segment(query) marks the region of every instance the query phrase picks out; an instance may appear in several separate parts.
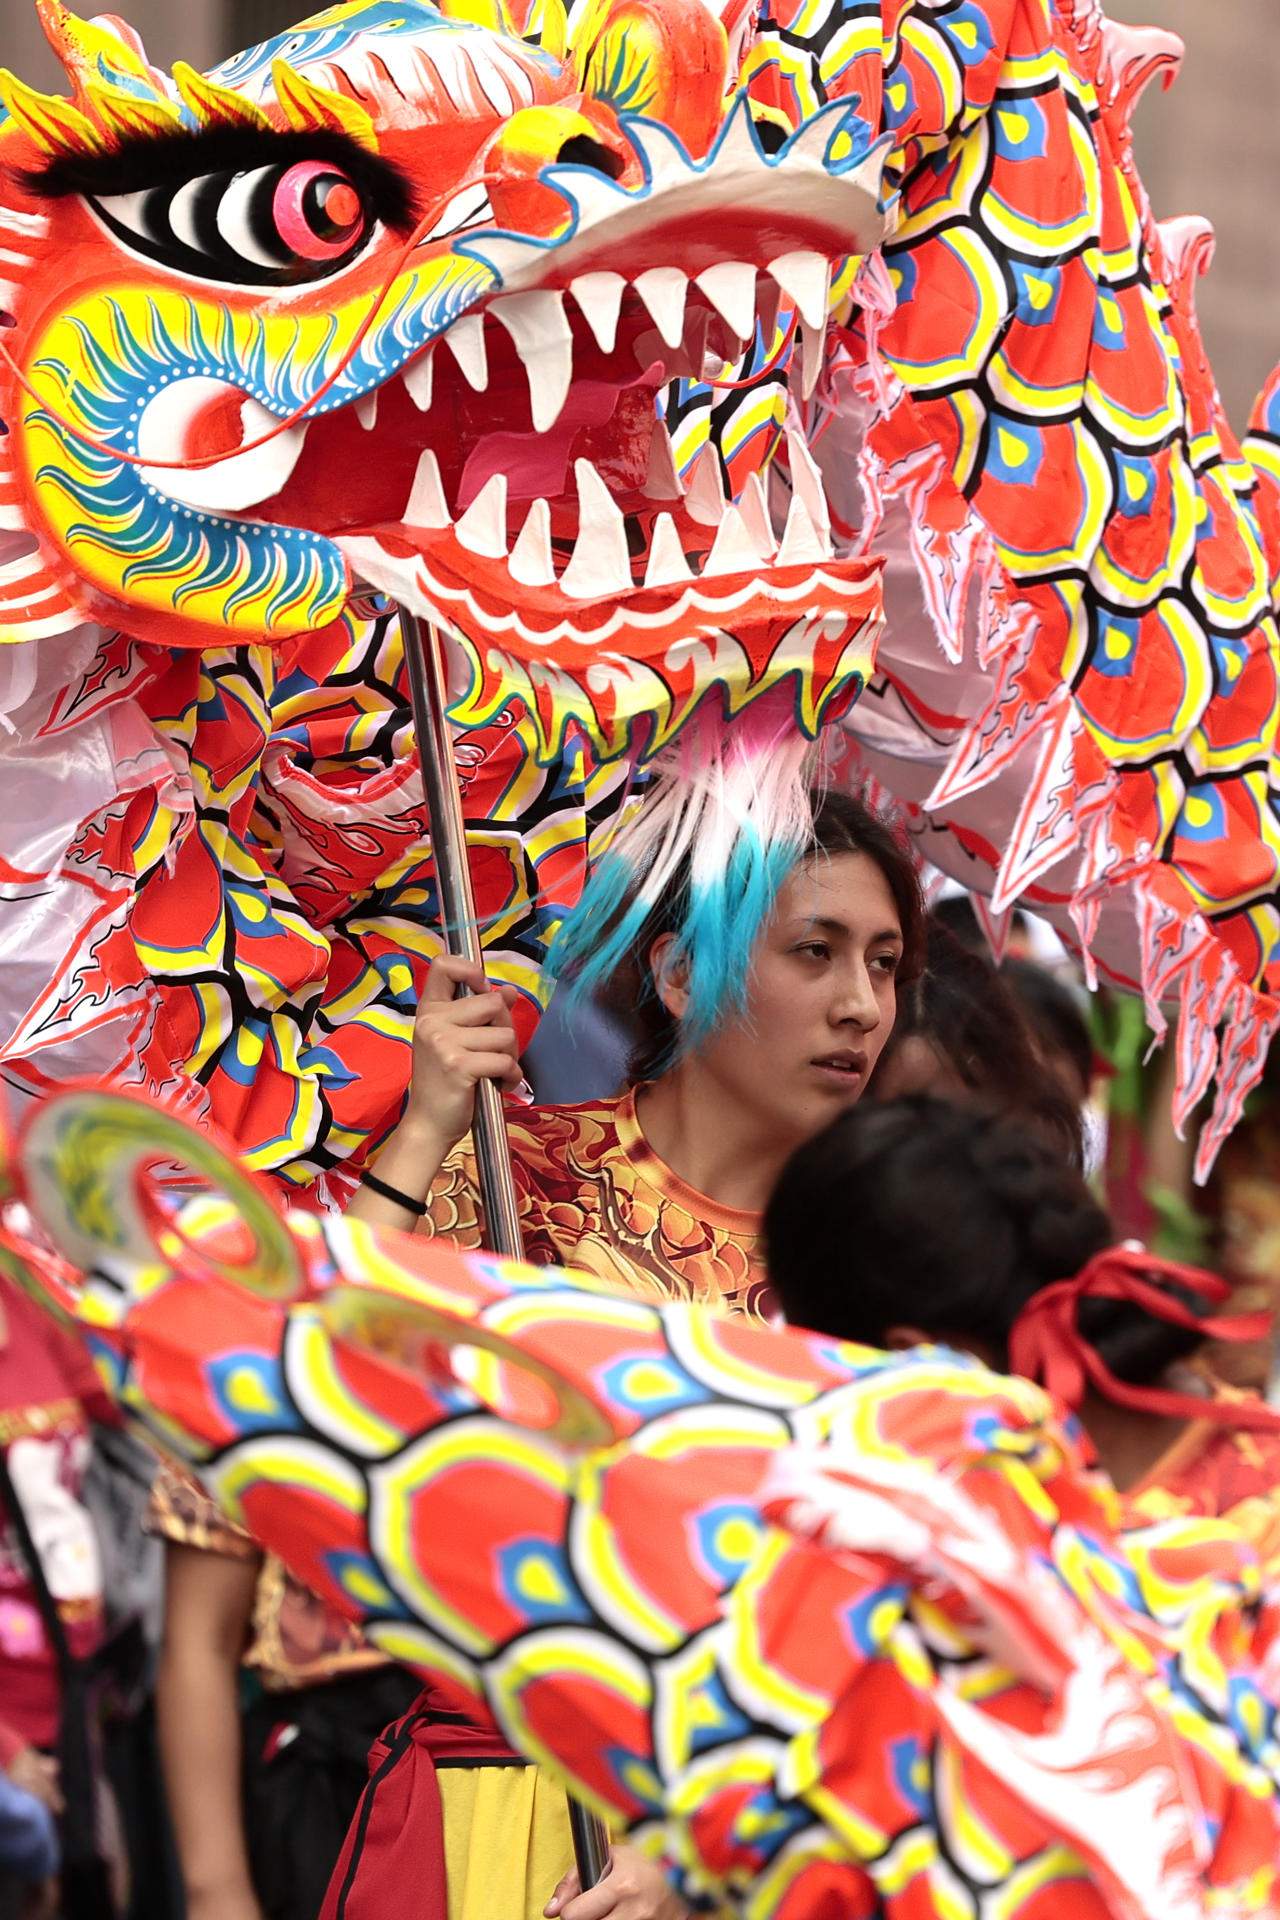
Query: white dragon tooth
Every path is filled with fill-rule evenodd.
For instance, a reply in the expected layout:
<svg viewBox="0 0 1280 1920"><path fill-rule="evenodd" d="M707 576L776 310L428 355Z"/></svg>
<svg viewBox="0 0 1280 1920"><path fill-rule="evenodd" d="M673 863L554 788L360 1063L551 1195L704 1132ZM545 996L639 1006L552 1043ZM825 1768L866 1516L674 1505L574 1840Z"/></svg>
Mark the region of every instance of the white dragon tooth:
<svg viewBox="0 0 1280 1920"><path fill-rule="evenodd" d="M484 391L488 384L488 368L484 337L484 323L481 314L470 313L454 323L445 334L444 338L470 386L477 391Z"/></svg>
<svg viewBox="0 0 1280 1920"><path fill-rule="evenodd" d="M414 405L419 411L427 412L432 404L434 349L430 349L406 367L402 375L403 383Z"/></svg>
<svg viewBox="0 0 1280 1920"><path fill-rule="evenodd" d="M670 514L665 512L658 515L653 525L649 552L644 579L644 587L649 588L682 584L692 581L695 577L685 557L677 530Z"/></svg>
<svg viewBox="0 0 1280 1920"><path fill-rule="evenodd" d="M507 478L504 472L496 472L490 478L455 525L454 532L460 544L476 555L488 558L505 558L507 554Z"/></svg>
<svg viewBox="0 0 1280 1920"><path fill-rule="evenodd" d="M696 277L696 284L728 325L737 339L748 343L754 337L756 322L755 290L756 286L756 268L749 263L726 262L707 269Z"/></svg>
<svg viewBox="0 0 1280 1920"><path fill-rule="evenodd" d="M489 309L510 334L525 370L529 384L532 423L535 431L546 432L559 416L567 399L573 372L572 332L564 310L563 295L555 291L535 291L495 299Z"/></svg>
<svg viewBox="0 0 1280 1920"><path fill-rule="evenodd" d="M729 505L718 527L713 544L703 567L704 576L746 572L754 573L765 563L766 555L759 551L737 507Z"/></svg>
<svg viewBox="0 0 1280 1920"><path fill-rule="evenodd" d="M602 271L581 275L570 282L569 289L601 350L611 354L615 345L620 307L626 283L622 276L612 272Z"/></svg>
<svg viewBox="0 0 1280 1920"><path fill-rule="evenodd" d="M776 551L777 544L763 482L758 472L752 472L737 507L753 540L766 559L771 559Z"/></svg>
<svg viewBox="0 0 1280 1920"><path fill-rule="evenodd" d="M633 284L652 317L665 344L677 350L683 343L685 307L688 287L688 277L679 269L672 267L654 267L636 277Z"/></svg>
<svg viewBox="0 0 1280 1920"><path fill-rule="evenodd" d="M402 522L408 526L430 531L442 530L451 524L437 457L430 448L420 454L409 499L401 516Z"/></svg>
<svg viewBox="0 0 1280 1920"><path fill-rule="evenodd" d="M830 515L822 477L802 433L794 427L789 427L786 436L788 456L793 492L803 500L810 519L825 544L825 552L830 554Z"/></svg>
<svg viewBox="0 0 1280 1920"><path fill-rule="evenodd" d="M660 418L655 423L650 445L646 479L642 491L647 498L670 501L678 499L683 495L684 489L675 466L673 451L664 422Z"/></svg>
<svg viewBox="0 0 1280 1920"><path fill-rule="evenodd" d="M786 525L775 563L779 568L802 564L811 565L830 557L830 546L820 536L800 495L796 493L792 497Z"/></svg>
<svg viewBox="0 0 1280 1920"><path fill-rule="evenodd" d="M541 497L535 500L512 548L508 562L509 571L516 580L530 588L553 586L556 580L550 542L550 512L547 500Z"/></svg>
<svg viewBox="0 0 1280 1920"><path fill-rule="evenodd" d="M804 401L808 401L815 389L825 363L826 343L825 329L814 329L802 321L798 329L799 338L796 350L799 356L801 379L801 396Z"/></svg>
<svg viewBox="0 0 1280 1920"><path fill-rule="evenodd" d="M758 281L756 293L756 310L765 352L770 355L774 347L778 328L778 319L782 296L778 284L766 275Z"/></svg>
<svg viewBox="0 0 1280 1920"><path fill-rule="evenodd" d="M824 327L827 319L827 307L832 263L819 253L809 250L800 250L777 257L768 264L768 271L798 312L801 320L812 328Z"/></svg>
<svg viewBox="0 0 1280 1920"><path fill-rule="evenodd" d="M574 462L579 504L579 531L574 550L559 584L564 594L576 599L592 599L631 590L633 583L623 515L592 464L583 458Z"/></svg>
<svg viewBox="0 0 1280 1920"><path fill-rule="evenodd" d="M717 526L725 513L725 502L719 458L715 450L706 444L690 466L686 483L686 509L692 519L706 526Z"/></svg>
<svg viewBox="0 0 1280 1920"><path fill-rule="evenodd" d="M371 431L376 427L378 408L378 393L376 389L362 397L354 403L354 410L361 428L366 431Z"/></svg>

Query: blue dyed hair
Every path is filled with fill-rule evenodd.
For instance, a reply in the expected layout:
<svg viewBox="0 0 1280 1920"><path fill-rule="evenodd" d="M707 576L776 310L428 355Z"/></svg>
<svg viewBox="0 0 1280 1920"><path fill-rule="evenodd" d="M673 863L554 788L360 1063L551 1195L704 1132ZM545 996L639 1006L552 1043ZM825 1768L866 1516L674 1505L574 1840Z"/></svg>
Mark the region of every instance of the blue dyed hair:
<svg viewBox="0 0 1280 1920"><path fill-rule="evenodd" d="M904 950L899 976L905 985L917 977L924 959L924 908L914 861L908 848L867 804L846 793L812 793L812 829L805 844L768 843L748 824L734 836L728 861L720 872L697 885L686 855L654 900L645 897L640 876L622 854L605 853L590 878L579 903L552 943L546 971L572 1003L596 996L639 1032L628 1070L631 1083L656 1078L712 1032L723 1019L746 1008L752 953L787 877L798 861L818 855L864 854L880 868L891 891L902 927ZM680 1019L664 1005L651 960L656 941L674 935L663 962L665 972L682 971L689 1009Z"/></svg>

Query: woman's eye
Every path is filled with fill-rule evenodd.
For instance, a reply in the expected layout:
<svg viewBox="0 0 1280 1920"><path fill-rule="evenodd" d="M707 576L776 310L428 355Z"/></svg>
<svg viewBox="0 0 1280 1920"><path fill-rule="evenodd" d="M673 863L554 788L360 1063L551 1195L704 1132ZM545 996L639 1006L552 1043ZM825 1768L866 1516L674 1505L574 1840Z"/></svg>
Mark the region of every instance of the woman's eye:
<svg viewBox="0 0 1280 1920"><path fill-rule="evenodd" d="M362 192L340 165L330 161L296 160L238 171L203 174L178 185L92 199L91 205L120 237L161 263L208 278L247 284L292 284L322 278L350 259L367 238L374 224Z"/></svg>
<svg viewBox="0 0 1280 1920"><path fill-rule="evenodd" d="M873 963L883 972L893 975L897 972L900 955L891 952L877 956Z"/></svg>
<svg viewBox="0 0 1280 1920"><path fill-rule="evenodd" d="M801 943L795 948L796 952L824 959L830 957L830 946L826 943L820 941Z"/></svg>

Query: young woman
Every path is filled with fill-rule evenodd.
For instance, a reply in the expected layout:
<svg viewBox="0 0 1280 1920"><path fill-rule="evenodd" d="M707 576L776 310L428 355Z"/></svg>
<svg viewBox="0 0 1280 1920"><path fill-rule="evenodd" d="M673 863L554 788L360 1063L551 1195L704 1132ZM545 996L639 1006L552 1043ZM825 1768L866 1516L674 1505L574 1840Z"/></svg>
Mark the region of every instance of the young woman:
<svg viewBox="0 0 1280 1920"><path fill-rule="evenodd" d="M1203 1310L1226 1292L1214 1276L1171 1267L1134 1247L1116 1248L1109 1218L1053 1143L1021 1119L927 1097L913 1097L848 1113L802 1149L787 1166L766 1211L764 1231L771 1279L789 1321L841 1337L893 1349L934 1342L969 1350L990 1366L1038 1378L1077 1412L1133 1521L1184 1512L1233 1515L1269 1555L1280 1541L1280 1511L1273 1492L1280 1477L1280 1415L1249 1396L1232 1393L1183 1365L1207 1336L1257 1336L1257 1325L1207 1320ZM847 1208L831 1201L843 1193L857 1196Z"/></svg>
<svg viewBox="0 0 1280 1920"><path fill-rule="evenodd" d="M529 1259L584 1268L651 1294L718 1300L757 1316L768 1310L767 1286L757 1243L761 1209L790 1153L862 1095L893 1025L899 988L916 977L922 956L922 910L912 858L878 818L852 797L830 793L815 806L812 835L776 892L772 909L741 971L741 992L706 1030L686 1036L694 1013L696 956L687 929L688 874L679 875L645 916L612 990L628 998L644 1033L625 1093L612 1101L511 1112L509 1127ZM442 957L432 967L416 1024L414 1075L406 1111L349 1211L358 1220L437 1233L468 1247L482 1242L473 1156L460 1146L470 1128L476 1084L488 1076L514 1089L520 1075L506 991L493 990L464 962Z"/></svg>
<svg viewBox="0 0 1280 1920"><path fill-rule="evenodd" d="M862 1095L893 1024L899 985L916 977L922 953L923 908L911 856L877 817L855 799L833 793L815 801L811 829L774 868L756 846L740 868L737 901L702 896L696 854L646 871L605 870L602 894L588 892L561 960L579 990L610 969L613 993L628 1003L644 1034L625 1093L613 1100L511 1112L509 1128L528 1258L593 1271L646 1294L717 1301L756 1317L773 1311L759 1245L761 1210L788 1155ZM349 1211L357 1220L436 1233L468 1248L483 1244L474 1158L465 1145L478 1083L487 1076L514 1090L520 1077L507 997L465 964L445 958L433 965L416 1023L413 1083L404 1115ZM474 1768L460 1778L445 1766L438 1774L446 1853L451 1831L472 1823L471 1860L501 1851L517 1867L558 1818L562 1859L570 1857L561 1797L519 1780L515 1768ZM582 1892L572 1871L562 1879L544 1910L560 1920L678 1920L684 1912L653 1865L620 1847L604 1882ZM529 1876L523 1903L514 1882L488 1891L487 1914L513 1920L542 1911L548 1883ZM345 1920L377 1912L377 1867L369 1868L365 1909L354 1843L338 1873L346 1889ZM388 1863L412 1816L412 1797L385 1821ZM456 1920L467 1904L451 1870L448 1908ZM742 948L735 959L724 927L736 928ZM367 1795L364 1834L376 1830ZM332 1886L325 1920L338 1913Z"/></svg>

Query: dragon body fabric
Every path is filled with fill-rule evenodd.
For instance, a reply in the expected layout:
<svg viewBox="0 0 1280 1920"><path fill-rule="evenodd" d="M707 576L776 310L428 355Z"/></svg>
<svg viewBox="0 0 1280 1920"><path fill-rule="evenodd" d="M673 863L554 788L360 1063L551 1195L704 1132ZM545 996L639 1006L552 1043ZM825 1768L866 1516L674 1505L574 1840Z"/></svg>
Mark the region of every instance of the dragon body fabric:
<svg viewBox="0 0 1280 1920"><path fill-rule="evenodd" d="M1276 636L1258 479L1223 422L1189 303L1204 232L1155 226L1132 162L1127 118L1142 81L1176 61L1176 42L1114 29L1084 0L689 0L599 0L338 6L207 74L156 71L129 28L38 1L70 95L0 80L0 419L0 688L6 804L0 817L4 1076L17 1098L88 1073L143 1087L218 1119L256 1166L332 1194L395 1109L407 1078L412 1007L439 930L393 600L449 630L458 762L491 965L536 1003L541 955L641 768L659 752L788 766L819 731L906 807L928 853L1007 908L1020 896L1051 913L1109 975L1145 991L1155 1025L1180 994L1181 1111L1219 1080L1206 1160L1261 1068L1278 1012L1267 985L1276 929Z"/></svg>
<svg viewBox="0 0 1280 1920"><path fill-rule="evenodd" d="M1244 1536L1227 1521L1181 1516L1126 1532L1107 1482L1085 1470L1078 1428L1059 1426L1046 1393L940 1349L887 1354L678 1302L642 1301L597 1279L502 1260L279 1205L208 1138L138 1100L91 1090L57 1095L35 1113L0 1180L0 1263L86 1338L113 1396L152 1442L188 1460L223 1507L388 1653L421 1673L663 1854L685 1895L761 1920L1261 1920L1278 1910L1280 1616ZM173 1170L206 1189L172 1232Z"/></svg>

